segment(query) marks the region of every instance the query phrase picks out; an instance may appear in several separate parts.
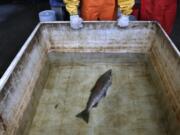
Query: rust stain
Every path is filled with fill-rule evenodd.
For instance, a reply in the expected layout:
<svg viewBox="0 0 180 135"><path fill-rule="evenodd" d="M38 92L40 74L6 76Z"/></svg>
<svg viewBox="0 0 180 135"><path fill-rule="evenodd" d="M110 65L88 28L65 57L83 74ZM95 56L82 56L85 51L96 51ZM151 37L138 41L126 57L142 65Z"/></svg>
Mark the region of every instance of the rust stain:
<svg viewBox="0 0 180 135"><path fill-rule="evenodd" d="M5 131L7 131L7 126L4 121L2 117L2 115L0 115L0 123L2 124L4 132Z"/></svg>

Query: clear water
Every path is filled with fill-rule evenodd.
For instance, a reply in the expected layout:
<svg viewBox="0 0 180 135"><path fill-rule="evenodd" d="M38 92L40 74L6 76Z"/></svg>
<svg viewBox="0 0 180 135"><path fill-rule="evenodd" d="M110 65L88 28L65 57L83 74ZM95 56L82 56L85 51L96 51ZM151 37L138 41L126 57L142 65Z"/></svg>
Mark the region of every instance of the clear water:
<svg viewBox="0 0 180 135"><path fill-rule="evenodd" d="M48 55L51 64L47 81L44 87L42 95L39 100L39 102L32 124L30 128L29 135L122 135L164 135L166 134L164 125L162 111L159 106L159 101L157 95L158 90L151 81L147 66L146 56L137 54L125 54L121 55L115 54L108 54L104 55L94 54L71 54L65 55L63 54L53 53ZM90 114L90 120L88 124L81 119L75 117L75 115L82 111L85 107L91 90L99 76L109 69L112 69L112 86L109 88L107 96L101 100L97 107L92 110Z"/></svg>

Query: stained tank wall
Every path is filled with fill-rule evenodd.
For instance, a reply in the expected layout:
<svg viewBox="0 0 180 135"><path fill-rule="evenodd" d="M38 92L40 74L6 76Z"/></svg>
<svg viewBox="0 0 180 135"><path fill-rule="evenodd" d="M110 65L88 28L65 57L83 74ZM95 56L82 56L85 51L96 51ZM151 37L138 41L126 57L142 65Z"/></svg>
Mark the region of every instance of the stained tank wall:
<svg viewBox="0 0 180 135"><path fill-rule="evenodd" d="M166 110L175 110L171 113L167 113L171 122L172 127L168 126L170 132L174 130L174 133L178 134L179 132L177 127L179 127L178 121L180 113L179 100L179 88L180 70L179 53L172 43L167 38L157 24L153 22L137 22L131 23L128 29L124 29L117 27L115 22L86 22L83 29L76 31L71 30L69 24L65 22L61 23L47 23L38 25L10 66L0 81L1 98L0 109L0 120L1 124L0 133L6 135L13 135L22 132L22 123L25 123L33 117L29 112L32 114L35 112L36 105L41 94L41 90L47 78L37 79L41 76L47 76L48 72L49 64L47 63L47 59L56 59L50 56L47 56L48 53L69 52L88 52L101 53L99 52L108 53L134 53L145 54L149 56L157 74L163 84L167 84L167 86L163 85L164 91L159 91L166 99L162 101L163 105L169 105Z"/></svg>

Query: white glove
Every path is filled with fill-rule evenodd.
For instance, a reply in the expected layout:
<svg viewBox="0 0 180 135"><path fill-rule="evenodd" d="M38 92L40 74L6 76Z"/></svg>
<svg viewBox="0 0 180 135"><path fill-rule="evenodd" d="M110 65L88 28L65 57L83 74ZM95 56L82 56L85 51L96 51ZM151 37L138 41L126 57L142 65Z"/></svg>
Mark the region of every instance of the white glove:
<svg viewBox="0 0 180 135"><path fill-rule="evenodd" d="M118 23L118 26L123 27L127 27L129 24L129 16L121 15L121 17L119 17L118 21L117 19Z"/></svg>
<svg viewBox="0 0 180 135"><path fill-rule="evenodd" d="M79 29L83 27L83 23L82 25L83 19L78 16L80 15L73 15L71 16L70 17L70 24L71 28L75 29Z"/></svg>

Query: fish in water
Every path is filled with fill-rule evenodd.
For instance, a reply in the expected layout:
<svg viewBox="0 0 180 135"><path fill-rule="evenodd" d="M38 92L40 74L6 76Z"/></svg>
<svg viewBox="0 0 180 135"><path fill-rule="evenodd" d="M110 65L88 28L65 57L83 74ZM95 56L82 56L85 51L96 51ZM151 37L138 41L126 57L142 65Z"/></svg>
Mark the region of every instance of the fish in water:
<svg viewBox="0 0 180 135"><path fill-rule="evenodd" d="M107 91L110 86L111 86L112 82L112 71L111 69L109 70L102 75L101 75L92 89L85 109L80 113L75 116L81 118L88 123L89 119L89 114L91 110L93 107L97 107L98 104L101 99L106 96Z"/></svg>

